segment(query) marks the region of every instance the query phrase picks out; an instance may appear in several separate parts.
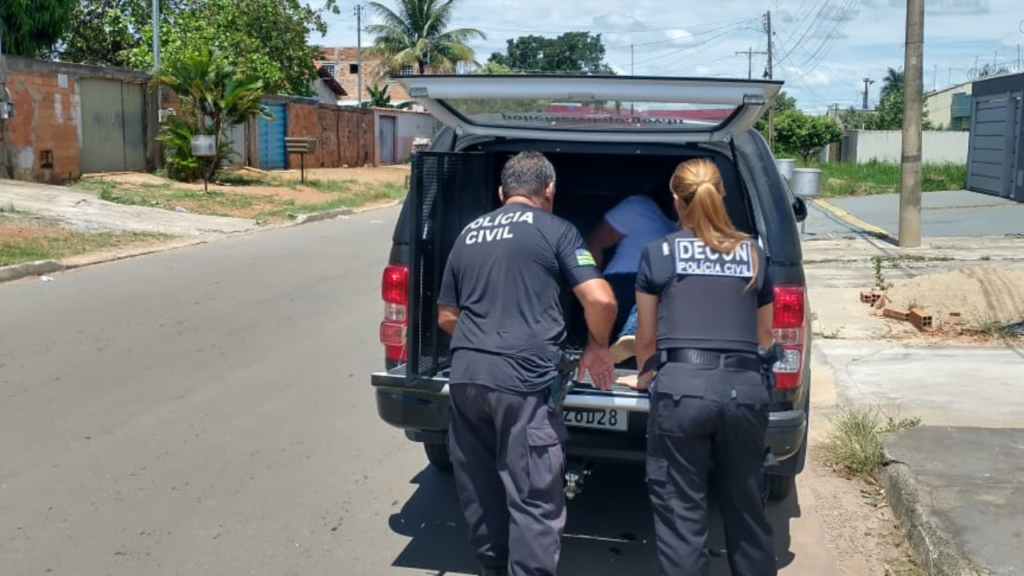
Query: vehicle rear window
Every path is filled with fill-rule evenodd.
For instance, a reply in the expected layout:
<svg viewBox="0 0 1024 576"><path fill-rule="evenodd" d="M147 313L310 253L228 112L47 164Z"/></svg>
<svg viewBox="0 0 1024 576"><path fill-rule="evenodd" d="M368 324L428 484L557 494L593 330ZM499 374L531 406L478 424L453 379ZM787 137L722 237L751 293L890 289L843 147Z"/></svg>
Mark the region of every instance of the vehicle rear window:
<svg viewBox="0 0 1024 576"><path fill-rule="evenodd" d="M736 112L737 106L727 105L651 102L595 101L569 102L537 99L444 99L444 105L470 124L546 130L599 130L620 129L624 131L704 131L713 130L728 120Z"/></svg>

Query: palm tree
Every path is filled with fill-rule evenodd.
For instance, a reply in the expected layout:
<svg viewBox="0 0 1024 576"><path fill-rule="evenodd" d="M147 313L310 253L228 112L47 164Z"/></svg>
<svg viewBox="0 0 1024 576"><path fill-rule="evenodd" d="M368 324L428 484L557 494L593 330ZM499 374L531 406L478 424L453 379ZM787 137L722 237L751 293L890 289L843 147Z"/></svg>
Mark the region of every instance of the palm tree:
<svg viewBox="0 0 1024 576"><path fill-rule="evenodd" d="M459 63L467 62L476 63L474 51L466 44L475 38L487 39L482 31L471 28L448 29L456 6L463 0L397 0L397 11L377 2L369 2L381 23L368 26L366 31L375 36L375 42L367 51L368 56L381 58L381 65L378 71L379 76L397 75L406 66L415 65L419 74L425 74L428 69L443 72L452 72Z"/></svg>
<svg viewBox="0 0 1024 576"><path fill-rule="evenodd" d="M887 73L883 81L883 86L881 90L880 97L884 96L892 92L902 92L904 87L904 81L905 75L903 71L892 68L888 68Z"/></svg>
<svg viewBox="0 0 1024 576"><path fill-rule="evenodd" d="M262 80L238 72L218 50L204 49L170 61L152 81L152 85L170 88L178 97L182 113L181 118L175 118L164 125L159 139L174 150L174 158L169 159L169 168L178 167L177 173L184 179L191 180L205 173L206 178L212 177L231 153L230 147L223 139L225 129L230 125L241 123L258 116L273 119L262 99L265 93ZM204 166L191 156L190 147L191 135L213 135L217 156Z"/></svg>

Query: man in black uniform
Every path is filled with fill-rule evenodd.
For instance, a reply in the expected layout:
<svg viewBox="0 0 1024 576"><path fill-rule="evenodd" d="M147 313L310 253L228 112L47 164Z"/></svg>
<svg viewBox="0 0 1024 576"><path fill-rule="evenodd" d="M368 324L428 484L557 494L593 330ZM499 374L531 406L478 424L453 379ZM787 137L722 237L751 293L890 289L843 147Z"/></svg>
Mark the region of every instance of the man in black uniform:
<svg viewBox="0 0 1024 576"><path fill-rule="evenodd" d="M735 229L725 213L721 175L709 160L691 160L678 166L671 183L683 229L648 245L642 254L637 280L638 323L636 341L638 363L645 368L637 387L646 387L652 374L650 359L657 369L651 389L647 463L648 485L654 513L658 553L662 576L707 575L708 493L714 492L722 512L730 569L734 576L774 576L777 572L770 526L762 497L765 492L764 468L770 392L762 379L759 346L771 346L773 287L766 259L753 240ZM710 485L710 468L714 467L715 483Z"/></svg>
<svg viewBox="0 0 1024 576"><path fill-rule="evenodd" d="M561 303L564 289L570 288L583 305L590 338L580 361L580 375L588 369L596 386L607 391L614 381L614 371L607 344L617 308L610 286L601 276L576 227L551 213L554 197L555 169L541 153L523 152L508 161L502 170L499 196L504 206L469 223L456 241L445 269L439 299L439 323L452 337L450 449L460 501L477 555L485 575L554 576L560 553L560 540L565 522L565 498L563 489L564 441L568 438L563 421L548 408L549 388L555 378L559 347L567 332Z"/></svg>

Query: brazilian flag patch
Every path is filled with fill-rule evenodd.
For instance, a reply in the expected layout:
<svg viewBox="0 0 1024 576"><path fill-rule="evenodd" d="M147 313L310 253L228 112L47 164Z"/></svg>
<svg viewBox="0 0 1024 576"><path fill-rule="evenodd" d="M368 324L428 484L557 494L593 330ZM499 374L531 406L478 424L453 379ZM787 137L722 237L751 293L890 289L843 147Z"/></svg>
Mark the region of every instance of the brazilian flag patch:
<svg viewBox="0 0 1024 576"><path fill-rule="evenodd" d="M590 251L583 249L577 249L575 252L578 265L581 266L596 266L596 263Z"/></svg>

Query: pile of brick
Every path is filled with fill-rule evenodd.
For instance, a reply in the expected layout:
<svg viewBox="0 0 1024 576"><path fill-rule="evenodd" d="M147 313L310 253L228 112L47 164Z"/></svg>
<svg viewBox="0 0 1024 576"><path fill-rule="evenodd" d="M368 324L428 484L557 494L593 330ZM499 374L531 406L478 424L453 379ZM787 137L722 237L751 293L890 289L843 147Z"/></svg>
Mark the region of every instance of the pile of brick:
<svg viewBox="0 0 1024 576"><path fill-rule="evenodd" d="M919 307L915 307L908 310L893 307L885 294L873 291L867 291L860 294L861 303L867 304L880 311L884 317L899 321L909 322L920 331L930 331L936 328L931 314ZM960 318L958 313L952 312L947 323L957 323L953 318Z"/></svg>

